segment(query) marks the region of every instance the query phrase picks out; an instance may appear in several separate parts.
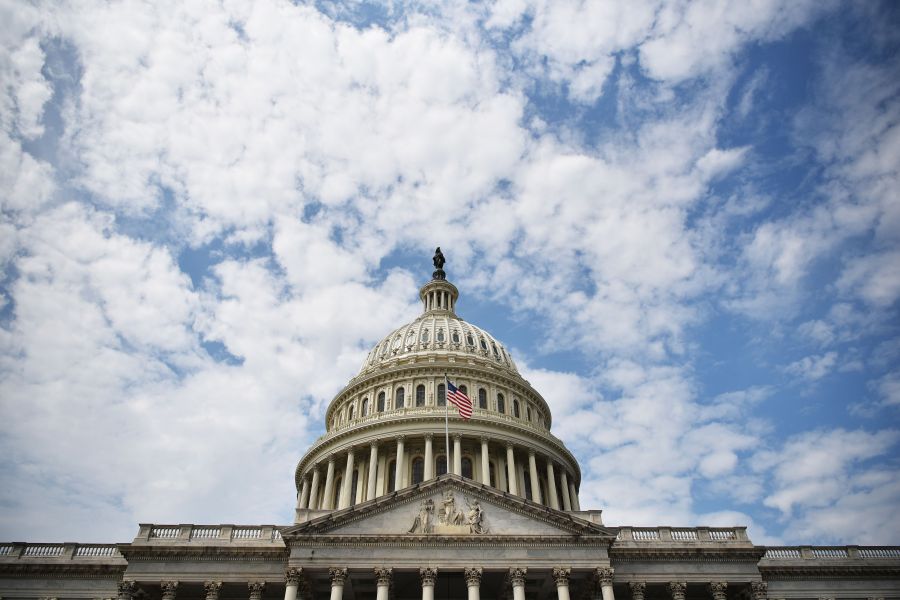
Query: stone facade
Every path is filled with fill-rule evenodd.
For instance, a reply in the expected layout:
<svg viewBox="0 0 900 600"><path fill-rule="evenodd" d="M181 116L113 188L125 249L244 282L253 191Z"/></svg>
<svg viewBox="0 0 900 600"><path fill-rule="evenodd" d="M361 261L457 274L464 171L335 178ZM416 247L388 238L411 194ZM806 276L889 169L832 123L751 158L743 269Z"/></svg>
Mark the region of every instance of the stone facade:
<svg viewBox="0 0 900 600"><path fill-rule="evenodd" d="M485 331L455 316L458 293L436 261L435 278L422 287L423 315L376 343L359 373L332 401L326 413L326 432L299 461L294 474L297 491L295 523L288 525L188 525L142 524L131 543L101 545L0 543L0 599L236 600L430 600L447 598L533 600L751 600L900 598L900 547L766 547L754 545L743 527L640 527L604 525L601 510L581 510L578 495L582 475L574 457L550 431L552 416L541 394L522 378L504 346ZM461 420L452 406L450 436L444 431L448 378L474 401L472 419Z"/></svg>

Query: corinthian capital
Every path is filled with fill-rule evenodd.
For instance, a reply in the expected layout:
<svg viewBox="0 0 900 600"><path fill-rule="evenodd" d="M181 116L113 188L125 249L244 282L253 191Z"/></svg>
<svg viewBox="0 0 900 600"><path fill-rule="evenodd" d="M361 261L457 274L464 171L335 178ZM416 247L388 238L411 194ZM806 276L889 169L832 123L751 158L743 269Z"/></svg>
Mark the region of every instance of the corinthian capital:
<svg viewBox="0 0 900 600"><path fill-rule="evenodd" d="M466 581L467 587L475 587L480 586L482 575L482 569L478 567L472 568L464 568L464 576Z"/></svg>
<svg viewBox="0 0 900 600"><path fill-rule="evenodd" d="M438 568L426 567L424 568L420 568L420 574L423 587L424 586L434 586L435 581L438 573Z"/></svg>
<svg viewBox="0 0 900 600"><path fill-rule="evenodd" d="M614 573L614 569L609 567L603 567L595 569L595 575L598 582L602 585L611 585L613 582Z"/></svg>
<svg viewBox="0 0 900 600"><path fill-rule="evenodd" d="M161 581L162 596L163 600L175 600L178 585L178 581Z"/></svg>
<svg viewBox="0 0 900 600"><path fill-rule="evenodd" d="M302 574L302 568L291 567L286 569L284 574L285 578L285 585L299 585Z"/></svg>
<svg viewBox="0 0 900 600"><path fill-rule="evenodd" d="M330 568L329 573L331 578L332 586L338 585L342 586L345 582L347 574L347 568Z"/></svg>
<svg viewBox="0 0 900 600"><path fill-rule="evenodd" d="M382 586L386 585L390 585L391 580L392 576L392 569L388 568L379 568L375 567L374 572L376 579L376 584Z"/></svg>
<svg viewBox="0 0 900 600"><path fill-rule="evenodd" d="M630 591L631 591L632 600L644 600L644 594L646 586L646 582L629 582Z"/></svg>
<svg viewBox="0 0 900 600"><path fill-rule="evenodd" d="M117 587L118 593L118 600L131 600L131 599L137 588L136 582L132 581L122 581L118 583Z"/></svg>
<svg viewBox="0 0 900 600"><path fill-rule="evenodd" d="M219 594L222 584L220 581L207 581L204 583L205 597L206 600L218 600Z"/></svg>
<svg viewBox="0 0 900 600"><path fill-rule="evenodd" d="M726 600L727 582L710 582L708 586L711 595L714 600Z"/></svg>
<svg viewBox="0 0 900 600"><path fill-rule="evenodd" d="M768 588L767 582L761 581L751 582L751 586L752 594L754 600L766 600L767 596Z"/></svg>
<svg viewBox="0 0 900 600"><path fill-rule="evenodd" d="M569 576L572 570L568 568L553 568L552 573L554 579L558 587L563 586L568 586L569 582Z"/></svg>
<svg viewBox="0 0 900 600"><path fill-rule="evenodd" d="M686 584L685 582L670 582L667 586L671 596L672 600L684 600L685 596Z"/></svg>
<svg viewBox="0 0 900 600"><path fill-rule="evenodd" d="M509 577L511 585L516 586L524 586L525 581L525 577L527 573L527 568L513 567L509 571Z"/></svg>

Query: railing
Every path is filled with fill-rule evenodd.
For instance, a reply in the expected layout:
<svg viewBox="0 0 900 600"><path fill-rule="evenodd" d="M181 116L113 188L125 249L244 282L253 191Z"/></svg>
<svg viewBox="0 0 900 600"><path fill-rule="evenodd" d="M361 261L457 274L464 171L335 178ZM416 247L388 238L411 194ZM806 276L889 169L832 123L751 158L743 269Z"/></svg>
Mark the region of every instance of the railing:
<svg viewBox="0 0 900 600"><path fill-rule="evenodd" d="M864 558L900 558L900 547L861 547L857 549L859 557Z"/></svg>
<svg viewBox="0 0 900 600"><path fill-rule="evenodd" d="M261 528L257 527L242 527L232 529L232 539L259 539L261 536Z"/></svg>
<svg viewBox="0 0 900 600"><path fill-rule="evenodd" d="M747 536L745 527L722 528L704 527L670 527L666 526L654 527L643 527L621 526L617 538L617 542L658 543L662 544L681 543L751 543Z"/></svg>
<svg viewBox="0 0 900 600"><path fill-rule="evenodd" d="M801 558L801 553L799 548L767 548L764 558L778 559Z"/></svg>
<svg viewBox="0 0 900 600"><path fill-rule="evenodd" d="M54 557L62 555L64 548L62 545L27 545L22 555L24 557Z"/></svg>
<svg viewBox="0 0 900 600"><path fill-rule="evenodd" d="M191 533L191 539L203 539L218 538L221 531L221 527L208 527L202 526L200 527L193 527Z"/></svg>
<svg viewBox="0 0 900 600"><path fill-rule="evenodd" d="M696 530L690 529L672 529L671 533L673 540L678 541L698 541L698 534Z"/></svg>
<svg viewBox="0 0 900 600"><path fill-rule="evenodd" d="M900 547L892 546L869 547L849 546L797 546L793 547L767 547L765 552L764 559L771 560L814 560L818 559L827 560L884 559L900 559Z"/></svg>
<svg viewBox="0 0 900 600"><path fill-rule="evenodd" d="M218 543L259 541L280 542L282 538L279 530L274 525L168 525L142 524L136 540L185 543L204 543L214 542Z"/></svg>
<svg viewBox="0 0 900 600"><path fill-rule="evenodd" d="M813 548L811 549L813 557L818 558L850 558L846 548Z"/></svg>
<svg viewBox="0 0 900 600"><path fill-rule="evenodd" d="M0 545L0 557L10 555L12 552L14 547L10 544L2 544L4 545Z"/></svg>
<svg viewBox="0 0 900 600"><path fill-rule="evenodd" d="M118 556L119 552L116 545L108 544L98 545L80 545L76 548L73 556L77 558L86 557L109 557Z"/></svg>
<svg viewBox="0 0 900 600"><path fill-rule="evenodd" d="M180 527L163 526L161 527L155 527L151 529L150 536L154 538L168 539L177 538L180 532Z"/></svg>
<svg viewBox="0 0 900 600"><path fill-rule="evenodd" d="M710 529L709 531L710 539L714 541L729 541L737 539L736 532L734 529Z"/></svg>
<svg viewBox="0 0 900 600"><path fill-rule="evenodd" d="M659 540L659 531L655 529L636 529L638 528L632 530L634 540L639 541L654 541Z"/></svg>
<svg viewBox="0 0 900 600"><path fill-rule="evenodd" d="M7 560L29 560L50 559L54 560L91 559L123 559L117 545L113 544L37 543L32 544L22 543L6 543L0 545L0 559Z"/></svg>

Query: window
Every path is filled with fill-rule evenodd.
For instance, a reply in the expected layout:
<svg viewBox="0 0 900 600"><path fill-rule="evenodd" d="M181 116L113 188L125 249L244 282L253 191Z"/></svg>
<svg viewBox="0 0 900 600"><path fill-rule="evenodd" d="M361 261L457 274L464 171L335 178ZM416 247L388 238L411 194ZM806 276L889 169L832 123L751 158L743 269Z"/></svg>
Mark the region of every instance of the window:
<svg viewBox="0 0 900 600"><path fill-rule="evenodd" d="M490 486L497 488L496 481L496 463L492 461L489 464L489 470Z"/></svg>
<svg viewBox="0 0 900 600"><path fill-rule="evenodd" d="M334 495L332 499L332 506L336 508L339 506L340 499L342 487L342 477L338 476L335 481L333 493Z"/></svg>
<svg viewBox="0 0 900 600"><path fill-rule="evenodd" d="M438 329L436 333L436 340L439 342L443 343L445 340L445 334L443 329Z"/></svg>
<svg viewBox="0 0 900 600"><path fill-rule="evenodd" d="M517 418L520 418L520 407L519 402L516 398L513 401L513 416Z"/></svg>
<svg viewBox="0 0 900 600"><path fill-rule="evenodd" d="M498 412L503 413L505 413L505 400L503 394L499 393L497 395L497 408Z"/></svg>
<svg viewBox="0 0 900 600"><path fill-rule="evenodd" d="M436 475L442 475L447 473L447 460L445 455L439 455L436 459Z"/></svg>
<svg viewBox="0 0 900 600"><path fill-rule="evenodd" d="M473 336L469 333L466 338L467 340L467 345L471 347L475 347L475 342Z"/></svg>
<svg viewBox="0 0 900 600"><path fill-rule="evenodd" d="M453 343L458 344L460 343L460 339L459 332L454 330L451 334L451 339Z"/></svg>
<svg viewBox="0 0 900 600"><path fill-rule="evenodd" d="M351 485L350 504L351 506L356 504L356 501L358 488L359 470L355 469L352 475Z"/></svg>
<svg viewBox="0 0 900 600"><path fill-rule="evenodd" d="M399 387L395 393L395 403L394 408L404 408L405 388Z"/></svg>
<svg viewBox="0 0 900 600"><path fill-rule="evenodd" d="M348 410L348 420L352 420L354 417L354 406L351 405Z"/></svg>
<svg viewBox="0 0 900 600"><path fill-rule="evenodd" d="M483 351L487 351L488 348L485 339L481 338L480 339L480 345Z"/></svg>
<svg viewBox="0 0 900 600"><path fill-rule="evenodd" d="M495 343L493 341L491 344L493 351L494 356L499 359L500 357L498 349Z"/></svg>
<svg viewBox="0 0 900 600"><path fill-rule="evenodd" d="M527 500L532 500L532 490L530 476L526 475L524 478L524 486L525 496Z"/></svg>
<svg viewBox="0 0 900 600"><path fill-rule="evenodd" d="M478 393L478 407L481 409L487 409L487 394L485 388L479 388Z"/></svg>
<svg viewBox="0 0 900 600"><path fill-rule="evenodd" d="M444 383L438 385L438 391L437 406L446 406L446 388Z"/></svg>
<svg viewBox="0 0 900 600"><path fill-rule="evenodd" d="M369 411L369 402L367 397L363 399L361 407L361 416L367 416Z"/></svg>
<svg viewBox="0 0 900 600"><path fill-rule="evenodd" d="M416 484L421 483L424 479L424 459L421 457L416 457L412 462L412 484Z"/></svg>
<svg viewBox="0 0 900 600"><path fill-rule="evenodd" d="M411 330L410 330L407 335L406 340L406 345L411 347L414 343L415 339L415 332Z"/></svg>
<svg viewBox="0 0 900 600"><path fill-rule="evenodd" d="M419 407L425 405L425 386L421 384L416 387L415 406Z"/></svg>
<svg viewBox="0 0 900 600"><path fill-rule="evenodd" d="M392 347L395 350L399 349L401 344L401 337L397 336L394 340Z"/></svg>
<svg viewBox="0 0 900 600"><path fill-rule="evenodd" d="M473 478L473 464L471 458L467 457L463 457L461 461L462 472L462 476L471 479Z"/></svg>
<svg viewBox="0 0 900 600"><path fill-rule="evenodd" d="M377 400L377 411L382 413L385 409L385 392L381 391L378 395Z"/></svg>
<svg viewBox="0 0 900 600"><path fill-rule="evenodd" d="M421 334L420 339L422 343L427 343L429 340L429 330L427 329L423 329Z"/></svg>
<svg viewBox="0 0 900 600"><path fill-rule="evenodd" d="M465 395L468 397L468 393L467 386L465 385L460 385L458 389Z"/></svg>
<svg viewBox="0 0 900 600"><path fill-rule="evenodd" d="M532 421L532 413L530 407L526 407L526 416L528 421Z"/></svg>
<svg viewBox="0 0 900 600"><path fill-rule="evenodd" d="M396 477L396 460L391 460L388 465L388 480L387 491L390 492L395 491Z"/></svg>

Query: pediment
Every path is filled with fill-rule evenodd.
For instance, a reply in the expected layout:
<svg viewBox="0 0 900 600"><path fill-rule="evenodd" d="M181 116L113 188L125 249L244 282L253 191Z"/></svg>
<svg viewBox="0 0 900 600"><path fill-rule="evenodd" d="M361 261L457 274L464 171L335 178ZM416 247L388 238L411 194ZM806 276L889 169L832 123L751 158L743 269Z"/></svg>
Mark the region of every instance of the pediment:
<svg viewBox="0 0 900 600"><path fill-rule="evenodd" d="M284 529L282 534L286 541L313 535L358 537L363 536L383 536L470 537L531 537L590 536L614 539L617 531L526 500L471 481L455 475L448 474L418 485Z"/></svg>

